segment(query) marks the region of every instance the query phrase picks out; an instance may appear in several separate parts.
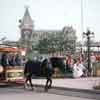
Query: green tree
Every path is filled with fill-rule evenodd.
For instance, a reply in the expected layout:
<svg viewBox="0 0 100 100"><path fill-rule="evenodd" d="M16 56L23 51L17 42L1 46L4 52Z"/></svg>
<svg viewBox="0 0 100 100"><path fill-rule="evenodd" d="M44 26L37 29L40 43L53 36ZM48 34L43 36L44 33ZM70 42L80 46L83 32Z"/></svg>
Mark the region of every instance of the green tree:
<svg viewBox="0 0 100 100"><path fill-rule="evenodd" d="M40 42L36 45L38 46L36 47L40 54L41 53L48 53L49 42L47 38L45 38L38 41Z"/></svg>
<svg viewBox="0 0 100 100"><path fill-rule="evenodd" d="M76 41L75 37L73 40L73 38L68 36L69 34L70 33L66 32L61 31L56 34L46 34L48 35L44 38L40 39L37 45L36 46L37 50L41 53L48 53L63 52L70 51L72 54L75 50L75 45Z"/></svg>

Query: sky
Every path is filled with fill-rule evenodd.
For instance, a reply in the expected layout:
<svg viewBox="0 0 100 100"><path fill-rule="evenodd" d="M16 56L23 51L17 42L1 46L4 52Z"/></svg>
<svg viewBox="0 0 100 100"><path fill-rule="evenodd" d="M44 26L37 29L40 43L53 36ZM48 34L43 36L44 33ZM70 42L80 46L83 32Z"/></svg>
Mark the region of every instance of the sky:
<svg viewBox="0 0 100 100"><path fill-rule="evenodd" d="M81 16L81 0L0 0L0 40L2 37L6 37L7 40L11 40L15 41L19 39L20 37L19 23L19 19L22 19L23 16L25 11L25 6L28 5L30 14L34 22L34 29L38 30L42 29L43 30L60 30L65 26L72 26L76 31L76 33L78 40L82 40L82 31L86 32L87 28L89 28L93 33L94 31L95 35L94 40L99 41L100 39L100 0L83 0L83 18ZM83 19L82 22L83 20L83 24L81 23L81 19Z"/></svg>

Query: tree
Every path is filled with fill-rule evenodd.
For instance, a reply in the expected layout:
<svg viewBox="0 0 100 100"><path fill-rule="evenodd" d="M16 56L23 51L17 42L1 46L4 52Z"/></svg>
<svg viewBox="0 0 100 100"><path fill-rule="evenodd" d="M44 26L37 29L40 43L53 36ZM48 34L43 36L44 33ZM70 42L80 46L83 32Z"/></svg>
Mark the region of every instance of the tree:
<svg viewBox="0 0 100 100"><path fill-rule="evenodd" d="M67 52L65 51L72 53L76 52L75 51L75 49L76 45L75 47L76 42L75 31L71 28L73 27L69 28L68 27L68 31L67 29L65 33L65 31L60 31L56 33L58 34L50 34L52 33L48 34L47 35L47 36L39 40L38 44L36 46L37 50L41 53L48 53L63 52Z"/></svg>
<svg viewBox="0 0 100 100"><path fill-rule="evenodd" d="M48 53L49 42L47 38L46 38L39 40L39 43L37 44L37 48L40 54L41 53Z"/></svg>

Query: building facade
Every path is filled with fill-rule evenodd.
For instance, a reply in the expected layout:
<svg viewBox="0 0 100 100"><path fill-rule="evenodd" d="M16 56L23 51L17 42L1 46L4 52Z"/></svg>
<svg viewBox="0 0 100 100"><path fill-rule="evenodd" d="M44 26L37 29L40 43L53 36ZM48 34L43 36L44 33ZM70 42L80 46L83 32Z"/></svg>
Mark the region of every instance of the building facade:
<svg viewBox="0 0 100 100"><path fill-rule="evenodd" d="M45 37L45 39L48 35L49 34L56 35L60 33L63 33L64 39L67 40L67 44L71 45L71 46L73 50L74 53L76 46L76 32L72 27L68 26L65 27L61 30L35 30L34 28L34 24L29 12L28 7L26 7L25 10L25 12L23 17L20 21L19 19L20 25L19 24L20 32L20 43L22 47L31 48L32 48L32 45L34 45L38 44L39 39L41 39Z"/></svg>

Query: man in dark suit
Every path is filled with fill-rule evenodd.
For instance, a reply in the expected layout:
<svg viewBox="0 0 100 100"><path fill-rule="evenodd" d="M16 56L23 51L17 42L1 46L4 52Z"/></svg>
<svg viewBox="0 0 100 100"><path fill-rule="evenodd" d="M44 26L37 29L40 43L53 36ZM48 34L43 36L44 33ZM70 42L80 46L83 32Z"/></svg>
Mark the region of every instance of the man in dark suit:
<svg viewBox="0 0 100 100"><path fill-rule="evenodd" d="M52 85L52 79L53 69L50 59L48 58L49 59L45 59L46 67L46 78L47 80L45 86L45 91L48 91L49 87L50 89Z"/></svg>
<svg viewBox="0 0 100 100"><path fill-rule="evenodd" d="M24 71L25 79L26 77L24 87L26 88L28 80L32 90L33 90L32 78L33 70L33 61L29 59L26 63L25 66Z"/></svg>

